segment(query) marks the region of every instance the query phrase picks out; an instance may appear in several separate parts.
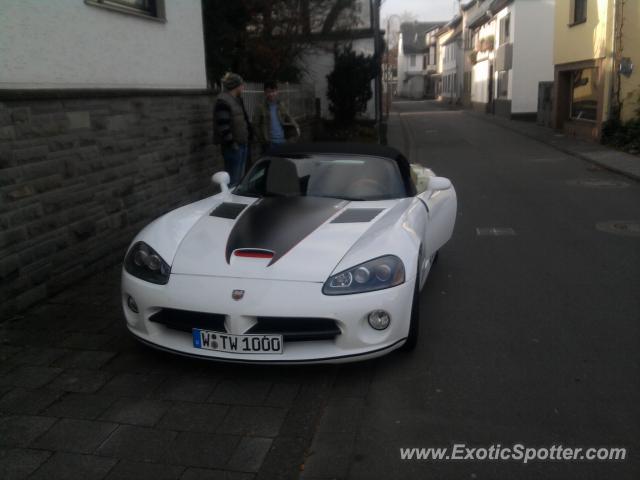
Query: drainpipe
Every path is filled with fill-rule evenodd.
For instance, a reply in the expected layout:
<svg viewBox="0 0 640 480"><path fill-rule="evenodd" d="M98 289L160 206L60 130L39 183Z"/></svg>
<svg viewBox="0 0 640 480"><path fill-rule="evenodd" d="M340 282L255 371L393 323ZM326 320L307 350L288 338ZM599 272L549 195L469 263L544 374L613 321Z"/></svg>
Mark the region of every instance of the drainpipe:
<svg viewBox="0 0 640 480"><path fill-rule="evenodd" d="M624 8L624 0L613 0L613 14L614 16L612 38L613 37L612 46L613 44L611 82L610 93L610 105L608 115L608 120L620 120L621 111L620 88L621 90L620 64L622 52L622 35Z"/></svg>

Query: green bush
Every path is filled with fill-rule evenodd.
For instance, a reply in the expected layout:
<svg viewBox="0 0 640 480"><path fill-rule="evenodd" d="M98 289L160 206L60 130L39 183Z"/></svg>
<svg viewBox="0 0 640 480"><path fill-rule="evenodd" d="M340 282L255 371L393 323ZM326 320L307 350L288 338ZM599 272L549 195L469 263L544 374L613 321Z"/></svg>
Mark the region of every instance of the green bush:
<svg viewBox="0 0 640 480"><path fill-rule="evenodd" d="M347 124L352 123L358 114L363 113L366 109L367 103L373 96L371 81L375 78L376 70L376 63L372 57L359 53L355 53L350 45L342 49L336 48L334 55L334 70L327 76L329 108L336 122L340 124Z"/></svg>

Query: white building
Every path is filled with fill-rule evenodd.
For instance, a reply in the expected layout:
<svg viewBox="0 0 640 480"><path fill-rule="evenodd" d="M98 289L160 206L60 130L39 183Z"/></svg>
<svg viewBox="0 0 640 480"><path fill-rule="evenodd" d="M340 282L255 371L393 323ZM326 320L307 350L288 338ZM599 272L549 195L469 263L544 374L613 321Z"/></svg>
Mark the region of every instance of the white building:
<svg viewBox="0 0 640 480"><path fill-rule="evenodd" d="M463 75L464 63L462 40L462 17L458 15L438 31L438 48L439 52L438 65L438 72L440 77L440 81L438 87L438 98L449 103L459 103L461 99L463 84Z"/></svg>
<svg viewBox="0 0 640 480"><path fill-rule="evenodd" d="M435 75L437 71L438 59L437 38L436 34L439 27L443 26L443 22L410 22L402 24L399 38L398 53L398 95L403 97L416 98L433 97L436 93Z"/></svg>
<svg viewBox="0 0 640 480"><path fill-rule="evenodd" d="M473 31L475 48L471 55L473 64L471 91L471 101L474 108L509 117L534 116L537 110L539 82L553 81L553 47L555 0L494 0L489 4L488 15L480 16L470 25Z"/></svg>
<svg viewBox="0 0 640 480"><path fill-rule="evenodd" d="M179 2L158 0L144 2L121 0L114 2L107 0L61 0L53 1L31 0L1 0L0 5L0 89L102 89L125 88L148 89L203 89L207 87L202 19L201 0L183 0Z"/></svg>

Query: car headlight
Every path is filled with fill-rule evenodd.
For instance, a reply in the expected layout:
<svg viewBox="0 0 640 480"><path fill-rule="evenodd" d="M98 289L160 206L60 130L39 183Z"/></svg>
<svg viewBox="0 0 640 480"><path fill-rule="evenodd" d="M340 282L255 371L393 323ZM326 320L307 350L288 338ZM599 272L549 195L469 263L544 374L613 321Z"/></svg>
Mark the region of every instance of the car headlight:
<svg viewBox="0 0 640 480"><path fill-rule="evenodd" d="M158 253L145 243L141 241L135 244L130 250L125 259L125 270L132 275L139 278L152 283L163 285L168 283L171 268L161 257Z"/></svg>
<svg viewBox="0 0 640 480"><path fill-rule="evenodd" d="M330 277L325 283L322 290L325 295L339 295L361 293L389 288L404 283L405 279L405 270L402 262L397 256L390 255L380 257L350 268Z"/></svg>

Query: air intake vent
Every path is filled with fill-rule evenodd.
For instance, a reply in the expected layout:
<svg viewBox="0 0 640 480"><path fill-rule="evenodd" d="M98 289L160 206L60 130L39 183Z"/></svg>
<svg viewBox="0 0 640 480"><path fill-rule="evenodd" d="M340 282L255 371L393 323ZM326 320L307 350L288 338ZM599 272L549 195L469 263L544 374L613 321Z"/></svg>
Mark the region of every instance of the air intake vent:
<svg viewBox="0 0 640 480"><path fill-rule="evenodd" d="M211 212L210 216L212 216L229 219L236 219L240 214L247 206L246 204L223 202Z"/></svg>
<svg viewBox="0 0 640 480"><path fill-rule="evenodd" d="M331 223L364 223L369 222L374 219L377 215L381 213L384 209L348 209L334 219Z"/></svg>

